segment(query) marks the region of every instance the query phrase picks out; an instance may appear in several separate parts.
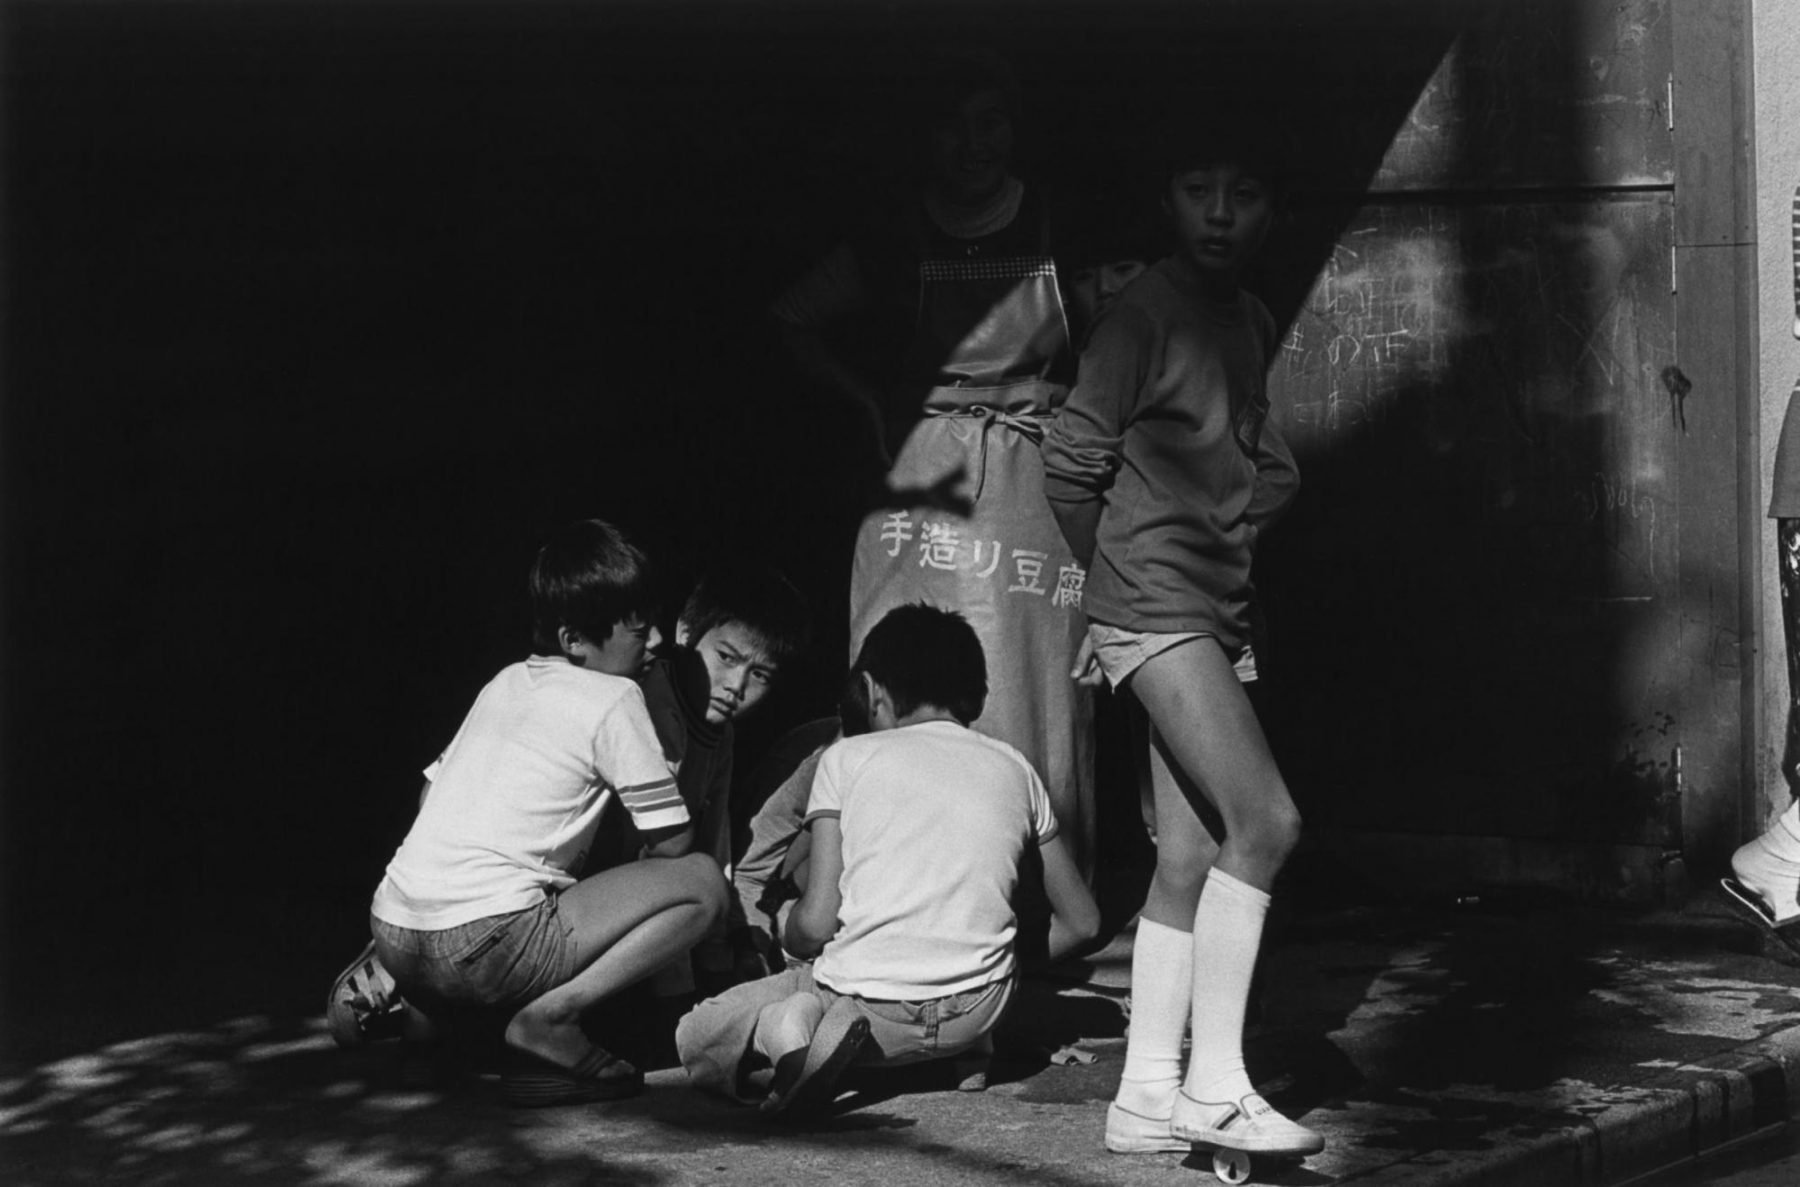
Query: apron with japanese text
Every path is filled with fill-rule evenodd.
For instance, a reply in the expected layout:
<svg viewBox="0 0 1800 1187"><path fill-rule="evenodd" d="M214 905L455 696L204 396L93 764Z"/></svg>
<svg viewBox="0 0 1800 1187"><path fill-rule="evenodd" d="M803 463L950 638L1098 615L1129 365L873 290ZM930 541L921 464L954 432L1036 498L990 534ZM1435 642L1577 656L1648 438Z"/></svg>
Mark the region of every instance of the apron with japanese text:
<svg viewBox="0 0 1800 1187"><path fill-rule="evenodd" d="M1045 499L1039 444L1067 388L1045 377L1068 358L1069 337L1054 264L1040 242L1038 255L983 256L972 246L927 255L920 265L920 303L908 369L930 381L921 419L900 447L888 480L893 504L864 518L856 540L851 591L851 655L875 623L894 606L920 601L961 612L975 628L985 651L990 690L976 730L1014 745L1030 760L1045 784L1065 840L1085 874L1091 870L1094 833L1091 691L1076 684L1069 674L1086 623L1080 606L1084 573L1070 553ZM968 513L914 501L907 493L938 487L967 501Z"/></svg>

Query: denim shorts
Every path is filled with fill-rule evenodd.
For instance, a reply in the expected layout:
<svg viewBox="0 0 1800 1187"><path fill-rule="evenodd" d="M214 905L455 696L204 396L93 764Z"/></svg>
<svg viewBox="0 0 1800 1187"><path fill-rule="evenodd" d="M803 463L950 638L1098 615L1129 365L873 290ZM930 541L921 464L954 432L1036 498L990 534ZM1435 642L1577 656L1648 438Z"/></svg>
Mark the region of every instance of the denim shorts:
<svg viewBox="0 0 1800 1187"><path fill-rule="evenodd" d="M1214 637L1208 632L1147 632L1133 631L1098 623L1090 623L1088 629L1095 656L1103 673L1113 688L1120 688L1135 670L1151 658L1180 644L1202 637ZM1247 645L1232 666L1241 683L1253 683L1258 677L1255 655Z"/></svg>
<svg viewBox="0 0 1800 1187"><path fill-rule="evenodd" d="M432 1004L456 1008L479 1007L518 1008L573 978L576 970L576 946L571 928L560 917L557 896L551 894L535 906L516 912L483 918L443 930L421 931L395 926L371 916L371 928L379 956L403 995L429 1010Z"/></svg>

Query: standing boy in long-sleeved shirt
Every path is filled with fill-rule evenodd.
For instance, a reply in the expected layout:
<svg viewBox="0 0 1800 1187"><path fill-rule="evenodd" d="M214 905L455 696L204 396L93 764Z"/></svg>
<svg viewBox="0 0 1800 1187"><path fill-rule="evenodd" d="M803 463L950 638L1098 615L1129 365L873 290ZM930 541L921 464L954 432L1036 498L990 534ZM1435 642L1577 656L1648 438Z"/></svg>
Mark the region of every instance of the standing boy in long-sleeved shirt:
<svg viewBox="0 0 1800 1187"><path fill-rule="evenodd" d="M1273 222L1277 186L1265 146L1242 127L1223 122L1185 138L1165 164L1162 199L1178 249L1130 286L1095 327L1084 349L1077 383L1045 441L1046 494L1077 559L1089 564L1084 593L1091 653L1113 685L1131 690L1147 711L1161 774L1154 791L1158 862L1133 949L1131 1034L1120 1088L1107 1116L1106 1145L1118 1153L1180 1152L1196 1141L1247 1151L1306 1155L1323 1148L1322 1138L1277 1113L1257 1094L1245 1071L1241 1042L1247 997L1273 881L1298 839L1300 819L1241 684L1255 674L1249 645L1250 571L1256 537L1292 499L1299 482L1292 456L1270 420L1264 375L1278 345L1274 322L1261 303L1238 286L1243 270ZM1224 819L1217 848L1198 810L1202 797ZM1194 1037L1185 1078L1181 1066L1182 1037L1191 1017Z"/></svg>

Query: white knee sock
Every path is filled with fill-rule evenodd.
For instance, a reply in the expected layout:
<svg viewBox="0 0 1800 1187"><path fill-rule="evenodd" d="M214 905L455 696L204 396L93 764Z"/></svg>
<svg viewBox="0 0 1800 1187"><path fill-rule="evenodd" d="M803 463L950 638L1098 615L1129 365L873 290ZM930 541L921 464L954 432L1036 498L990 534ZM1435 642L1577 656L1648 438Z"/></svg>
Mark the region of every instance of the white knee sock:
<svg viewBox="0 0 1800 1187"><path fill-rule="evenodd" d="M1195 959L1192 998L1193 1037L1184 1089L1191 1098L1211 1102L1236 1100L1252 1091L1242 1056L1242 1039L1248 996L1270 895L1214 868L1207 876L1196 913L1193 940L1196 955L1205 950L1205 960Z"/></svg>
<svg viewBox="0 0 1800 1187"><path fill-rule="evenodd" d="M1192 934L1146 919L1140 919L1134 939L1131 972L1131 1014L1124 1069L1116 1098L1118 1105L1139 1115L1159 1118L1168 1116L1181 1078L1181 1047L1189 1018L1194 950Z"/></svg>

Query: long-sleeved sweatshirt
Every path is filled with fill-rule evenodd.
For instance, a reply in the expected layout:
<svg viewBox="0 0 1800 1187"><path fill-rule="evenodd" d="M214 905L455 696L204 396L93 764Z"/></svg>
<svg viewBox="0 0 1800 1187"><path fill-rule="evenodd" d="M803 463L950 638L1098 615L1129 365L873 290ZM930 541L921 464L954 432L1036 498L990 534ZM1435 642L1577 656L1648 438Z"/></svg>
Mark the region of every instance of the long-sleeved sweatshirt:
<svg viewBox="0 0 1800 1187"><path fill-rule="evenodd" d="M1094 329L1082 354L1077 382L1043 444L1047 497L1073 552L1088 568L1083 597L1089 620L1141 632L1208 632L1235 656L1249 641L1250 570L1255 538L1292 501L1300 480L1292 455L1270 418L1265 375L1279 343L1273 319L1261 302L1245 292L1224 303L1207 297L1189 263L1177 256L1163 260L1127 289Z"/></svg>

